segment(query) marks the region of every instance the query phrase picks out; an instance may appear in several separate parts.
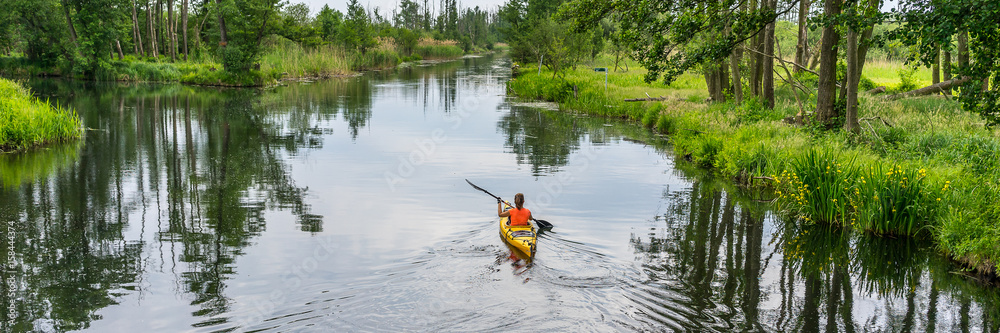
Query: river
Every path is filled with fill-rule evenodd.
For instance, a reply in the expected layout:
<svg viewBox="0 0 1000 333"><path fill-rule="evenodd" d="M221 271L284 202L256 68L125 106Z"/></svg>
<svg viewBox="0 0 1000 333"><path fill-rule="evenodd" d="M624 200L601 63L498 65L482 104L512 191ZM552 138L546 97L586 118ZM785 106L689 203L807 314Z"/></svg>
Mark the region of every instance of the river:
<svg viewBox="0 0 1000 333"><path fill-rule="evenodd" d="M925 242L906 239L883 239L790 220L771 211L765 194L741 190L672 154L668 139L634 125L555 110L544 104L518 102L505 96L510 60L501 56L484 56L312 82L291 82L268 89L231 89L162 84L127 84L35 79L28 82L36 95L75 109L88 129L83 140L22 154L0 155L0 221L4 221L3 331L177 332L254 331L723 331L872 331L975 332L1000 330L1000 292L969 277ZM527 208L556 227L539 235L537 257L529 263L516 256L498 235L495 200L467 185L466 179L509 200L523 191Z"/></svg>

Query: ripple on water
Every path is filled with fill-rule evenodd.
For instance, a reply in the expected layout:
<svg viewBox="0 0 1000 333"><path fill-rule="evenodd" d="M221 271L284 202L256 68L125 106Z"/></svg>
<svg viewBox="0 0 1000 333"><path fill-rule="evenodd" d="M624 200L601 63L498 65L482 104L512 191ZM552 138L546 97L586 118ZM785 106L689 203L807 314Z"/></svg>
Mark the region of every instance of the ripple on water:
<svg viewBox="0 0 1000 333"><path fill-rule="evenodd" d="M560 330L581 331L654 330L665 327L684 327L677 324L664 327L664 323L675 323L690 312L673 300L682 298L676 295L651 292L624 291L623 285L635 284L626 264L617 263L586 245L566 240L553 232L541 235L539 242L543 249L531 265L511 258L510 251L497 234L492 221L475 230L456 232L450 239L393 264L374 268L368 278L346 285L333 282L308 286L298 295L304 295L260 323L243 328L254 331L467 331Z"/></svg>

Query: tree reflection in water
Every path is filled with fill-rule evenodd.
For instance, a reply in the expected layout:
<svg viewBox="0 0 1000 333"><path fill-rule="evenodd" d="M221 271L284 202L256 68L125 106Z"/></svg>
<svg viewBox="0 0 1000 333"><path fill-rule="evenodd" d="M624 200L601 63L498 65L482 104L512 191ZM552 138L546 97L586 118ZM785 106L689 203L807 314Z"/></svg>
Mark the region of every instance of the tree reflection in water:
<svg viewBox="0 0 1000 333"><path fill-rule="evenodd" d="M689 306L709 316L704 323L689 323L690 328L749 331L837 331L854 332L879 327L889 331L965 332L978 330L994 332L998 330L998 294L994 288L985 288L968 279L949 272L953 267L927 244L914 239L892 239L855 233L825 225L808 224L768 213L766 205L747 199L722 183L705 176L695 176L690 190L666 193L664 198L672 204L666 215L656 218L656 223L665 224L664 235L651 234L648 238L633 236L632 243L651 286L670 289L691 297L672 300ZM942 322L937 319L943 315L958 315L958 320ZM649 308L642 312L653 313L658 309Z"/></svg>
<svg viewBox="0 0 1000 333"><path fill-rule="evenodd" d="M286 154L294 154L299 147L314 147L322 143L316 121L334 115L339 108L281 108L289 112L276 111L267 91L199 89L174 85L131 86L57 81L36 81L35 91L51 92L63 104L92 113L116 113L113 118L95 114L83 115L88 132L85 143L67 151L72 158L65 166L47 169L50 174L23 172L29 180L6 181L0 191L0 220L15 221L17 272L3 276L17 279L15 326L4 328L15 332L49 328L60 331L88 328L101 308L117 303L116 298L129 292L145 293L144 271L155 269L173 271L183 285L182 291L192 295L192 304L201 308L193 314L206 318L198 326L224 322L230 301L225 294L225 282L234 272L235 259L267 225L262 213L268 209L289 210L296 216L301 231L320 232L323 228L322 217L312 214L304 200L308 189L294 184L285 161ZM344 114L360 128L370 116L364 100L348 102L351 111ZM138 241L125 237L128 229L139 231ZM157 244L145 244L151 232ZM13 301L3 292L3 304Z"/></svg>

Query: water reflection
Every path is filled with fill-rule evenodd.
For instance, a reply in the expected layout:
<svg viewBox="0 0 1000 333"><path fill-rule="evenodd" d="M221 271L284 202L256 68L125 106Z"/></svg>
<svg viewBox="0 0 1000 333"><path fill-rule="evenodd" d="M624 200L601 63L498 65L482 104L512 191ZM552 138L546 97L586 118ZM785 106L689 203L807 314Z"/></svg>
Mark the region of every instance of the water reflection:
<svg viewBox="0 0 1000 333"><path fill-rule="evenodd" d="M85 144L51 149L77 158L69 166L57 167L37 181L10 187L8 180L0 194L0 219L15 222L18 231L13 251L18 259L18 304L23 307L15 319L15 327L28 328L48 325L57 331L87 328L97 309L116 303L116 297L129 292L144 293L143 272L172 265L184 292L194 295L192 304L201 308L192 315L206 317L201 326L223 321L231 300L225 295L226 281L233 272L235 259L267 225L262 213L265 209L291 210L303 232L322 232L323 217L312 214L304 199L308 189L295 183L283 158L284 147L299 147L318 140L312 122L286 122L292 118L310 118L308 109L276 113L260 92L249 90L208 90L174 86L119 86L60 81L40 81L34 90L51 93L82 113L88 131ZM26 157L42 163L52 158L44 153ZM128 230L138 230L138 238L125 236ZM35 162L22 161L15 165L30 165ZM149 267L157 261L161 267Z"/></svg>
<svg viewBox="0 0 1000 333"><path fill-rule="evenodd" d="M667 323L688 329L730 331L839 331L850 332L871 330L945 332L998 331L997 290L985 288L951 271L955 268L925 243L910 239L893 239L857 234L823 225L805 225L762 212L760 203L731 194L737 191L713 183L711 179L695 178L689 190L666 193L670 205L667 213L655 220L667 232L634 235L631 242L647 280L641 284L690 296L671 299L665 303L657 300L659 293L637 293L633 296L643 307L640 311L650 323ZM680 303L696 312L683 315L664 310L677 306L670 303Z"/></svg>

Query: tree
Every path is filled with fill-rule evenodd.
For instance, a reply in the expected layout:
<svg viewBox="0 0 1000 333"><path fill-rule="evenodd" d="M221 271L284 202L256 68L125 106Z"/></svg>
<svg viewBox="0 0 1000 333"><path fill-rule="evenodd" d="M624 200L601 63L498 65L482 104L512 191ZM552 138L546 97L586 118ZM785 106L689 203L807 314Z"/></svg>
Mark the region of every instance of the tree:
<svg viewBox="0 0 1000 333"><path fill-rule="evenodd" d="M376 45L370 18L365 10L358 2L358 0L349 0L347 15L344 21L338 34L342 44L349 49L355 49L363 53Z"/></svg>
<svg viewBox="0 0 1000 333"><path fill-rule="evenodd" d="M337 39L337 31L340 27L343 16L341 12L333 10L327 5L324 5L317 15L315 21L318 26L321 38L325 41L333 41Z"/></svg>
<svg viewBox="0 0 1000 333"><path fill-rule="evenodd" d="M758 35L763 39L763 30L779 16L768 1L755 8L751 6L745 11L741 10L741 2L728 0L708 1L683 1L573 0L563 5L558 15L560 19L569 21L577 29L592 27L605 17L621 16L622 39L631 52L632 56L648 70L645 80L649 82L662 78L668 84L681 74L689 70L700 67L707 71L706 82L714 99L721 100L727 87L721 84L720 76L726 67L731 67L729 56L740 43ZM755 82L765 74L771 76L771 68L761 68L751 81ZM758 51L768 57L765 48L761 47ZM782 13L789 11L795 5L794 1ZM768 62L763 60L758 62L763 66Z"/></svg>
<svg viewBox="0 0 1000 333"><path fill-rule="evenodd" d="M839 42L840 36L837 30L835 19L841 12L841 0L824 0L824 15L821 20L823 27L823 34L820 42L819 59L820 63L817 88L817 99L815 115L815 121L824 124L831 124L838 115L835 108L836 92L836 83L837 51L836 46Z"/></svg>
<svg viewBox="0 0 1000 333"><path fill-rule="evenodd" d="M249 71L253 67L260 55L260 46L262 38L273 29L273 22L277 20L282 4L281 0L224 0L219 9L224 20L219 20L229 23L225 31L229 42L219 49L223 66L227 71L238 73Z"/></svg>
<svg viewBox="0 0 1000 333"><path fill-rule="evenodd" d="M933 61L936 48L940 46L945 50L951 50L950 39L957 34L958 42L958 65L953 74L971 78L960 89L960 97L964 109L981 114L991 126L1000 124L1000 92L995 82L1000 75L1000 64L995 60L1000 58L1000 36L995 19L1000 16L1000 3L993 0L946 1L942 0L902 0L900 4L900 10L894 14L896 20L902 22L898 30L892 32L891 36L902 43L916 48L918 52L911 54L910 59L928 65Z"/></svg>

